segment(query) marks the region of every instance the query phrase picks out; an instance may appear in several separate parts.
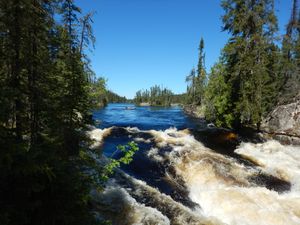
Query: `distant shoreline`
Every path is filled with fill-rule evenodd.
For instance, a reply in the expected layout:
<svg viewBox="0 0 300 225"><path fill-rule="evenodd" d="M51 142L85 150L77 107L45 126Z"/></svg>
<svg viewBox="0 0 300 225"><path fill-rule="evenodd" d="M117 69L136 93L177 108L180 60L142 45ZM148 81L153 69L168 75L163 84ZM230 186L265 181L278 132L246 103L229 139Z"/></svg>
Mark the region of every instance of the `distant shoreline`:
<svg viewBox="0 0 300 225"><path fill-rule="evenodd" d="M159 105L151 104L148 102L143 102L135 105L138 106L154 106L159 107L157 106L164 107L172 107L181 106L181 104L179 103L173 103L169 105Z"/></svg>

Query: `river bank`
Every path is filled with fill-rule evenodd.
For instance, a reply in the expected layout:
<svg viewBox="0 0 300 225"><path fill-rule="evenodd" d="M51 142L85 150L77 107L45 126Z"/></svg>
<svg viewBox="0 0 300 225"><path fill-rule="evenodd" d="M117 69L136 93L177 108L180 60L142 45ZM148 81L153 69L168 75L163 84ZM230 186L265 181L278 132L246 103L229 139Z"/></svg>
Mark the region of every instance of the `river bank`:
<svg viewBox="0 0 300 225"><path fill-rule="evenodd" d="M149 102L142 102L138 104L134 104L137 106L145 106L160 107L177 107L182 105L179 103L172 103L167 105L157 104L152 104Z"/></svg>
<svg viewBox="0 0 300 225"><path fill-rule="evenodd" d="M276 107L263 119L262 124L258 132L255 128L243 128L236 132L244 136L252 136L254 141L259 139L267 141L268 140L276 140L285 145L300 145L300 95L298 95L288 103L283 104ZM205 120L204 112L203 107L199 106L191 105L186 105L182 107L184 111L187 115L198 119Z"/></svg>

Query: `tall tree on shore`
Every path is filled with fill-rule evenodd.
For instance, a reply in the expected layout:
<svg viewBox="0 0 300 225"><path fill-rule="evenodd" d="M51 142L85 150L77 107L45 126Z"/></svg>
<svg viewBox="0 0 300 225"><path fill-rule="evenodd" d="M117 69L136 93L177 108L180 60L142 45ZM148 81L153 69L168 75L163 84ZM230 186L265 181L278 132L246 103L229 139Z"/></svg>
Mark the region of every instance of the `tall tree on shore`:
<svg viewBox="0 0 300 225"><path fill-rule="evenodd" d="M203 38L201 38L199 46L199 56L197 70L197 76L195 80L195 95L194 104L197 105L201 105L204 95L206 80L205 61L204 45L204 41Z"/></svg>
<svg viewBox="0 0 300 225"><path fill-rule="evenodd" d="M273 44L274 34L277 30L277 20L274 11L274 4L273 0L223 0L222 4L225 14L222 18L224 25L222 29L232 35L224 50L224 54L226 66L225 82L230 86L231 92L230 96L231 102L231 110L235 119L233 126L239 126L242 124L256 124L258 128L262 117L267 111L265 102L269 100L264 97L271 93L265 92L267 86L271 85L271 75L269 69L271 61L269 56L273 54L274 47L272 49Z"/></svg>
<svg viewBox="0 0 300 225"><path fill-rule="evenodd" d="M282 46L281 69L281 85L280 92L281 90L281 95L279 99L279 103L283 103L285 101L289 101L293 97L298 94L298 91L300 87L300 78L299 74L300 70L300 25L299 9L298 8L299 4L298 0L293 0L293 4L290 18L286 27L286 32L283 38Z"/></svg>
<svg viewBox="0 0 300 225"><path fill-rule="evenodd" d="M204 94L206 82L205 60L204 46L204 42L203 38L201 38L198 50L199 50L199 57L198 61L197 70L193 68L188 76L186 76L186 82L188 83L187 90L187 95L186 104L190 104L198 106L201 105L204 98Z"/></svg>
<svg viewBox="0 0 300 225"><path fill-rule="evenodd" d="M80 156L86 150L82 148L84 137L85 124L88 120L90 100L87 91L89 85L85 69L85 63L79 50L78 39L79 34L75 14L81 12L72 1L20 0L14 0L10 1L0 0L0 116L0 197L1 201L0 214L0 224L6 225L63 224L90 224L93 218L90 214L87 204L89 191L89 178L82 173L83 162ZM63 14L64 22L58 21ZM56 12L62 13L57 16Z"/></svg>
<svg viewBox="0 0 300 225"><path fill-rule="evenodd" d="M190 75L186 76L186 82L188 83L187 88L187 96L186 103L189 104L193 104L195 102L196 88L196 78L197 80L196 71L194 67L189 74Z"/></svg>
<svg viewBox="0 0 300 225"><path fill-rule="evenodd" d="M231 127L232 123L234 119L231 110L230 87L225 81L226 66L224 62L223 62L221 57L219 62L214 65L211 70L207 87L205 90L205 97L204 101L205 105L205 117L208 121L212 121L218 126Z"/></svg>
<svg viewBox="0 0 300 225"><path fill-rule="evenodd" d="M2 124L7 121L6 126L13 128L17 140L21 141L27 119L25 118L24 93L22 93L23 86L27 77L22 75L22 67L24 63L24 59L22 54L24 46L24 41L22 37L25 33L25 23L25 12L21 9L25 6L24 2L17 0L7 2L5 1L0 1L1 7L1 31L5 31L1 35L1 81L2 85L1 92L1 106L2 110L1 119L3 119Z"/></svg>
<svg viewBox="0 0 300 225"><path fill-rule="evenodd" d="M77 7L73 0L64 0L61 4L61 10L62 24L59 28L60 49L56 63L63 79L60 89L60 96L64 96L59 101L58 106L62 112L61 113L58 118L58 124L57 128L61 129L63 133L63 137L64 149L68 155L77 154L79 150L79 145L81 132L77 129L84 127L85 120L88 116L90 107L88 97L89 77L86 71L86 63L84 60L83 47L86 43L89 44L90 39L93 39L90 28L90 13L82 19L83 22L80 22L79 16L81 12L80 8Z"/></svg>

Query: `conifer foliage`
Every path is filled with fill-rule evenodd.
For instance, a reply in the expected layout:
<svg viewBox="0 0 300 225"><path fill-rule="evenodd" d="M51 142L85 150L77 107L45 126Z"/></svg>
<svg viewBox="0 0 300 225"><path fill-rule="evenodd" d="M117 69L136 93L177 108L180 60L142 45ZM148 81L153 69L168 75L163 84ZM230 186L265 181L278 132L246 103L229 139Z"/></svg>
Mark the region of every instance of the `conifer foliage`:
<svg viewBox="0 0 300 225"><path fill-rule="evenodd" d="M294 0L291 18L287 26L286 34L283 39L282 47L278 47L277 24L277 19L274 10L274 0L223 0L221 4L224 10L224 14L222 17L223 27L223 31L228 32L231 36L223 49L219 61L213 66L209 75L208 83L205 87L205 97L202 103L205 107L205 115L207 119L214 122L219 126L238 128L242 126L255 126L259 129L262 120L276 105L292 99L299 91L299 62L298 58L299 52L299 36L298 1Z"/></svg>
<svg viewBox="0 0 300 225"><path fill-rule="evenodd" d="M169 89L161 87L157 85L154 86L149 89L151 90L144 90L146 91L141 90L137 91L134 100L135 104L139 105L139 104L143 103L147 103L152 106L170 106L172 102L172 98L173 94Z"/></svg>
<svg viewBox="0 0 300 225"><path fill-rule="evenodd" d="M85 151L83 146L85 125L91 121L90 109L91 105L89 90L90 71L88 67L88 62L84 57L84 48L91 39L92 35L85 30L91 21L87 19L82 23L80 10L72 0L47 1L43 0L0 0L0 119L0 225L67 224L91 224L92 220L88 208L89 178L80 172L84 162L80 159L80 152Z"/></svg>
<svg viewBox="0 0 300 225"><path fill-rule="evenodd" d="M204 44L204 40L205 39L201 38L199 46L199 59L197 68L197 72L194 67L186 78L186 82L188 83L187 90L187 96L186 98L187 104L196 105L201 105L203 102L204 98L204 94L206 83L206 78L205 61Z"/></svg>
<svg viewBox="0 0 300 225"><path fill-rule="evenodd" d="M280 66L281 71L280 75L281 75L280 91L281 95L279 101L281 103L288 101L296 95L297 95L300 88L300 78L299 74L300 70L300 27L299 4L298 0L293 0L293 4L290 19L287 24L286 28L286 32L283 38L282 46L281 63L281 68Z"/></svg>
<svg viewBox="0 0 300 225"><path fill-rule="evenodd" d="M238 0L226 0L221 3L226 13L222 18L224 24L223 29L229 33L231 37L224 49L224 58L226 66L225 82L230 86L231 110L233 114L235 125L246 124L259 124L262 118L268 110L268 99L265 97L273 93L273 89L269 92L274 71L269 71L269 64L275 62L270 62L274 44L273 42L274 34L277 30L277 21L274 12L274 5L273 0L248 0L244 1Z"/></svg>

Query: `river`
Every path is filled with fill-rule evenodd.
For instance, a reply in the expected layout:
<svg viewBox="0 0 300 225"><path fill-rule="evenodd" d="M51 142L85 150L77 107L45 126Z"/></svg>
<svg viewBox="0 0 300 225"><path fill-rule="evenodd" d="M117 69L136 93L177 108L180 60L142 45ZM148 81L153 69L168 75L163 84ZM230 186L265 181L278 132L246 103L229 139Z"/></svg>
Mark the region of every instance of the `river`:
<svg viewBox="0 0 300 225"><path fill-rule="evenodd" d="M94 119L100 123L92 135L100 142L104 156L120 157L115 152L117 146L133 140L138 144L139 149L130 165L124 166L112 177L103 191L93 193L98 205L98 212L116 225L143 224L181 224L259 224L263 225L284 224L300 224L300 146L284 146L275 141L259 142L252 142L247 139L241 139L236 134L224 129L208 128L205 121L194 119L185 115L180 107L138 107L128 104L110 104L105 108L94 112Z"/></svg>

